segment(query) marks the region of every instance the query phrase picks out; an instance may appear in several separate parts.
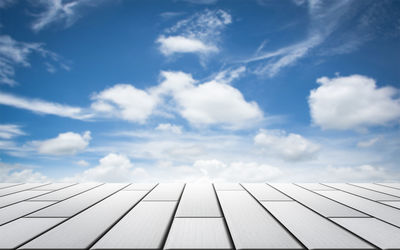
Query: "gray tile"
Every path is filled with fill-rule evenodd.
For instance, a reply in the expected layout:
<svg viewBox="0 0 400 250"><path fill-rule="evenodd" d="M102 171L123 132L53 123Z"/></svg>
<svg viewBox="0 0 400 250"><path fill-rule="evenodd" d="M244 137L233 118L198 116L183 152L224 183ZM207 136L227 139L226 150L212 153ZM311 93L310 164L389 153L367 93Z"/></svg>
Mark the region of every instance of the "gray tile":
<svg viewBox="0 0 400 250"><path fill-rule="evenodd" d="M44 202L23 202L17 203L13 205L5 207L0 209L0 225L10 221L21 217L38 210L48 206L54 204L54 202L48 202L42 201Z"/></svg>
<svg viewBox="0 0 400 250"><path fill-rule="evenodd" d="M393 196L370 190L364 188L351 185L344 183L327 183L328 186L357 195L366 198L371 199L376 201L381 200L391 200L395 201L396 200L400 201L400 198L398 197Z"/></svg>
<svg viewBox="0 0 400 250"><path fill-rule="evenodd" d="M170 201L177 201L179 198L182 192L184 185L185 184L179 183L161 183L155 188L146 196L144 200L149 201L163 201L161 200Z"/></svg>
<svg viewBox="0 0 400 250"><path fill-rule="evenodd" d="M245 188L247 190L258 200L263 201L274 200L285 201L292 200L292 199L280 192L268 185L263 183L245 183L243 184L242 184Z"/></svg>
<svg viewBox="0 0 400 250"><path fill-rule="evenodd" d="M32 199L37 201L42 200L53 200L58 201L66 199L95 187L102 185L99 183L83 183L68 187L64 189L49 193L50 194L43 195L39 197Z"/></svg>

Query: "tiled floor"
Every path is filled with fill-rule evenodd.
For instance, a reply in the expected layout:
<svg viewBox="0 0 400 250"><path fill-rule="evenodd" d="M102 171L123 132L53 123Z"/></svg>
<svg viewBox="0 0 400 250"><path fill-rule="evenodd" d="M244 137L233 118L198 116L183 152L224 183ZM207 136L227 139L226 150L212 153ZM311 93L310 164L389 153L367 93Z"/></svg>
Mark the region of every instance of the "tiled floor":
<svg viewBox="0 0 400 250"><path fill-rule="evenodd" d="M285 183L274 184L256 183L217 183L213 184L175 183L104 183L0 183L0 249L400 249L400 183L299 183L295 184Z"/></svg>

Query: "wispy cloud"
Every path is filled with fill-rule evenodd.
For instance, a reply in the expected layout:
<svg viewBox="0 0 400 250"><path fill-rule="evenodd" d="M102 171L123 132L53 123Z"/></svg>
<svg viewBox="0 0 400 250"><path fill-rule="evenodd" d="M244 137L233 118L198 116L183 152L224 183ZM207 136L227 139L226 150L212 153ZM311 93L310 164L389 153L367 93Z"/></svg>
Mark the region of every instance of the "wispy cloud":
<svg viewBox="0 0 400 250"><path fill-rule="evenodd" d="M347 12L352 1L342 0L344 1L333 1L308 0L308 12L310 19L309 27L306 38L294 44L273 51L263 52L265 42L262 43L261 50L259 46L256 55L242 61L248 63L261 61L263 63L257 65L254 73L267 76L272 77L279 73L282 69L294 64L300 59L306 56L310 50L318 46L326 40L332 32L336 29L342 18ZM297 1L294 3L301 5L303 1Z"/></svg>
<svg viewBox="0 0 400 250"><path fill-rule="evenodd" d="M10 124L0 124L0 138L5 139L11 139L18 136L25 135L25 132L22 130L20 125Z"/></svg>
<svg viewBox="0 0 400 250"><path fill-rule="evenodd" d="M0 104L10 106L17 108L28 110L36 113L43 114L47 114L70 118L83 120L88 119L92 116L86 113L83 109L78 107L74 107L57 103L45 101L38 99L33 99L16 96L15 95L2 92L0 92Z"/></svg>
<svg viewBox="0 0 400 250"><path fill-rule="evenodd" d="M11 85L15 85L18 83L14 80L15 72L15 67L19 66L26 67L30 67L29 56L35 53L39 55L43 58L50 60L59 64L67 66L59 55L53 52L46 49L43 43L32 43L16 41L11 37L7 35L0 35L0 83ZM57 70L53 64L51 70L54 71ZM48 68L49 63L45 63Z"/></svg>
<svg viewBox="0 0 400 250"><path fill-rule="evenodd" d="M75 23L80 17L80 9L84 7L90 7L95 6L104 1L100 0L71 0L41 0L33 3L39 8L40 8L41 12L35 15L36 19L32 24L31 28L36 32L40 31L46 28L55 23L63 23L65 27L69 27Z"/></svg>
<svg viewBox="0 0 400 250"><path fill-rule="evenodd" d="M159 49L166 57L177 53L194 53L204 55L217 52L219 51L218 44L221 33L227 25L229 25L232 21L230 14L222 10L210 10L206 10L195 14L178 22L173 26L165 30L163 34L160 35L156 41L159 45Z"/></svg>

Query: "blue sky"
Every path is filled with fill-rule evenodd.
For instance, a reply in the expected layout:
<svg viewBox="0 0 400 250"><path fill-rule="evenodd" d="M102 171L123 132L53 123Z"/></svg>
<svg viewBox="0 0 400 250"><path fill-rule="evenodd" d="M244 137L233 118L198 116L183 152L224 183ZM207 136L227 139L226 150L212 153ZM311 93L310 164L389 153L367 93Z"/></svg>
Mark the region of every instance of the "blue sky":
<svg viewBox="0 0 400 250"><path fill-rule="evenodd" d="M0 0L0 181L139 181L272 181L395 181L400 179L400 95L400 3L396 1L328 1L312 0L274 1L270 0L244 1L189 0L185 1L132 1L50 0L34 1Z"/></svg>

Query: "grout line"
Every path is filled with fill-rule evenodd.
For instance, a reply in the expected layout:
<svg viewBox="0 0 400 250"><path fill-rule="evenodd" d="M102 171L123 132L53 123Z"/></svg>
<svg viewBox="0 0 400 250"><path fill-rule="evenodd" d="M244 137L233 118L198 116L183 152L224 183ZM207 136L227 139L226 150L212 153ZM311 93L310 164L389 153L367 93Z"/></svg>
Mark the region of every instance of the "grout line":
<svg viewBox="0 0 400 250"><path fill-rule="evenodd" d="M16 247L16 249L39 237L65 222L87 210L99 203L111 196L118 192L124 188L127 186L125 186L112 193L103 198L89 206L75 214L71 216L59 223L51 227L37 235L30 239L22 243ZM99 185L91 189L91 190L100 186L105 185L104 183L103 183ZM36 216L35 218L37 218Z"/></svg>
<svg viewBox="0 0 400 250"><path fill-rule="evenodd" d="M174 211L172 215L166 231L164 236L161 242L160 246L162 246L162 249L165 249L165 245L169 234L172 226L173 221L174 221L177 210L184 191L186 186L186 183L184 183L182 190L179 197L177 201L176 202L175 200L176 204Z"/></svg>
<svg viewBox="0 0 400 250"><path fill-rule="evenodd" d="M220 212L222 216L225 228L227 231L228 237L230 241L231 245L234 248L232 249L236 249L236 247L233 240L230 230L227 223L226 217L224 215L221 203L220 202L217 191L214 184L212 184L213 190L214 190L214 194L216 197L217 202ZM245 191L243 190L228 190L231 191ZM217 190L220 191L226 191L224 190Z"/></svg>
<svg viewBox="0 0 400 250"><path fill-rule="evenodd" d="M159 185L157 184L150 190L137 190L141 192L143 191L147 191L147 193L140 199L134 204L133 204L131 208L130 208L124 213L115 221L107 228L105 229L103 233L102 233L95 239L89 245L86 249L91 249L103 236L107 233L119 222L130 212L154 189ZM120 190L121 192L124 190Z"/></svg>
<svg viewBox="0 0 400 250"><path fill-rule="evenodd" d="M303 249L310 249L304 245L288 228L271 213L267 208L262 205L261 201L259 201L249 190L248 191L244 185L240 184L247 192L259 205L263 209L282 227ZM290 198L293 198L291 197L283 193L285 195ZM293 201L288 201L286 202L291 202L296 201L293 199ZM280 192L279 189L278 191ZM267 183L266 185L268 185Z"/></svg>

